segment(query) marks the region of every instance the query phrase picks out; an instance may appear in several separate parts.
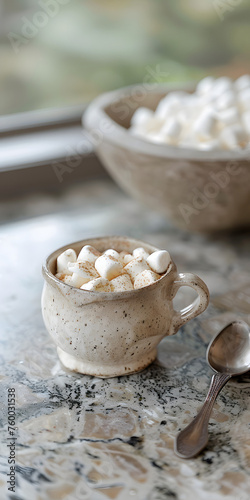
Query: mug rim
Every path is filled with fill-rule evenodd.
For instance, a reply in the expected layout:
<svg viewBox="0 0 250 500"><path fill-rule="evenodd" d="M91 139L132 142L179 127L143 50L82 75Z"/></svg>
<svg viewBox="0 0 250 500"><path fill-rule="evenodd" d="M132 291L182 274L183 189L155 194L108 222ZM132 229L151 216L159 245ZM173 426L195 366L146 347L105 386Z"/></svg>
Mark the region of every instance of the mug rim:
<svg viewBox="0 0 250 500"><path fill-rule="evenodd" d="M55 258L61 253L69 248L74 248L74 246L79 245L83 243L83 246L89 244L94 241L101 241L107 239L126 240L130 242L134 242L140 244L141 246L145 245L153 251L161 250L155 246L138 239L127 237L129 236L114 235L110 236L93 237L89 238L72 242L57 249L50 253L45 260L42 266L42 273L45 280L49 282L53 282L58 285L64 288L65 286L72 290L73 289L87 294L89 293L98 297L107 298L119 298L130 295L139 293L146 289L155 287L161 280L161 282L175 270L176 270L176 266L171 256L171 261L166 271L158 280L143 287L136 289L124 291L108 292L103 292L86 290L79 288L73 286L69 284L63 282L52 273L49 268L50 261Z"/></svg>

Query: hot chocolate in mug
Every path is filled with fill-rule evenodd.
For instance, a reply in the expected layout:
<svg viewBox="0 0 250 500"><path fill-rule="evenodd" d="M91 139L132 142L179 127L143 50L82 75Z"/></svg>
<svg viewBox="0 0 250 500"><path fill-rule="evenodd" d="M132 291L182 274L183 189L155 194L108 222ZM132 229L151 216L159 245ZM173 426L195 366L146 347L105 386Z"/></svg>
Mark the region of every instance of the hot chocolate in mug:
<svg viewBox="0 0 250 500"><path fill-rule="evenodd" d="M191 273L178 273L175 264L172 260L165 274L155 282L142 288L119 292L98 292L79 289L64 283L55 277L57 257L65 250L70 247L78 253L84 245L91 245L101 252L111 248L119 252L124 251L132 253L135 248L142 247L150 254L159 249L141 241L125 237L103 237L80 241L61 248L51 254L47 259L43 267L43 274L45 281L42 297L42 309L44 321L47 329L57 347L58 355L62 364L68 369L85 374L104 378L130 374L145 369L156 357L158 344L166 336L174 335L183 324L199 315L207 308L209 300L209 293L206 285L199 277ZM175 311L173 304L173 299L181 286L188 286L194 289L198 296L194 302L180 311Z"/></svg>

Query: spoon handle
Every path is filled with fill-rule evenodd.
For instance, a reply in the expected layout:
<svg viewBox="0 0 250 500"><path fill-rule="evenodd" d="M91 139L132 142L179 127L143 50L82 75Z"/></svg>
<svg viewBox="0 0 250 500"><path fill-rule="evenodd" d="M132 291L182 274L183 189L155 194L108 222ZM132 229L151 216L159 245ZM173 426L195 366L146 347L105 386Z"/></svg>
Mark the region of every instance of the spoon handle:
<svg viewBox="0 0 250 500"><path fill-rule="evenodd" d="M191 458L197 455L206 445L208 441L208 424L212 409L217 396L222 388L231 377L231 374L221 373L216 373L212 377L208 393L202 408L192 422L177 435L175 442L175 454L182 458Z"/></svg>

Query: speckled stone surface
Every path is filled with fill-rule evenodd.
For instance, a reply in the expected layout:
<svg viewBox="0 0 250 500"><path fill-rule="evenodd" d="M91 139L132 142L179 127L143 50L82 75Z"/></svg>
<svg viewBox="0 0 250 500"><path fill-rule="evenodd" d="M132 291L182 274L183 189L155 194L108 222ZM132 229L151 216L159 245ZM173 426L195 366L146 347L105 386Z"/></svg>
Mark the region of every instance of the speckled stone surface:
<svg viewBox="0 0 250 500"><path fill-rule="evenodd" d="M250 387L249 373L228 383L222 390L215 405L209 427L210 437L208 446L198 458L186 461L175 456L173 450L174 436L195 416L205 397L212 372L205 362L206 346L214 334L232 319L239 317L250 323L250 235L246 233L213 237L189 235L170 226L159 216L142 208L107 181L90 183L65 193L63 197L36 197L0 206L1 221L7 221L0 228L0 249L1 297L0 304L1 420L0 497L4 500L103 500L107 499L170 500L248 500L250 487L250 440L249 433L250 411L249 403ZM157 359L150 367L138 374L104 380L64 371L59 363L55 347L44 327L40 305L42 287L41 264L45 257L56 248L69 242L109 234L120 234L142 239L152 244L170 251L180 271L196 272L207 284L211 294L211 303L206 312L186 325L173 337L164 339L160 345ZM16 388L16 490L12 495L7 491L8 455L7 400L8 388ZM193 292L181 288L176 302L183 304L191 301Z"/></svg>

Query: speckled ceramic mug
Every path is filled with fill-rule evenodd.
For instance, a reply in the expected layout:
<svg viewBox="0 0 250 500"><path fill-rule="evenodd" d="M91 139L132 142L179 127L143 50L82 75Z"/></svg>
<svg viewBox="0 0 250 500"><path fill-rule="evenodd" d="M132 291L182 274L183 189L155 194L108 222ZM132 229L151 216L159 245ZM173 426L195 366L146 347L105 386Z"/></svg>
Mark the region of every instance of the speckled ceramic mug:
<svg viewBox="0 0 250 500"><path fill-rule="evenodd" d="M138 247L144 247L147 252L151 253L159 249L141 241L124 237L104 237L85 240L62 247L48 257L43 267L43 274L45 281L42 297L42 308L43 316L46 327L57 347L58 356L65 367L71 370L90 375L101 377L112 377L136 372L142 370L154 360L157 354L157 346L164 336L175 334L181 326L204 311L209 303L209 294L206 284L197 276L190 273L178 273L173 260L166 273L157 281L143 288L122 292L94 292L75 288L62 282L55 277L57 256L69 247L74 249L77 254L84 245L88 244L93 246L102 252L109 248L113 248L119 252L123 250L131 252ZM181 286L189 286L197 292L198 297L192 304L180 311L175 311L173 307L173 299Z"/></svg>

